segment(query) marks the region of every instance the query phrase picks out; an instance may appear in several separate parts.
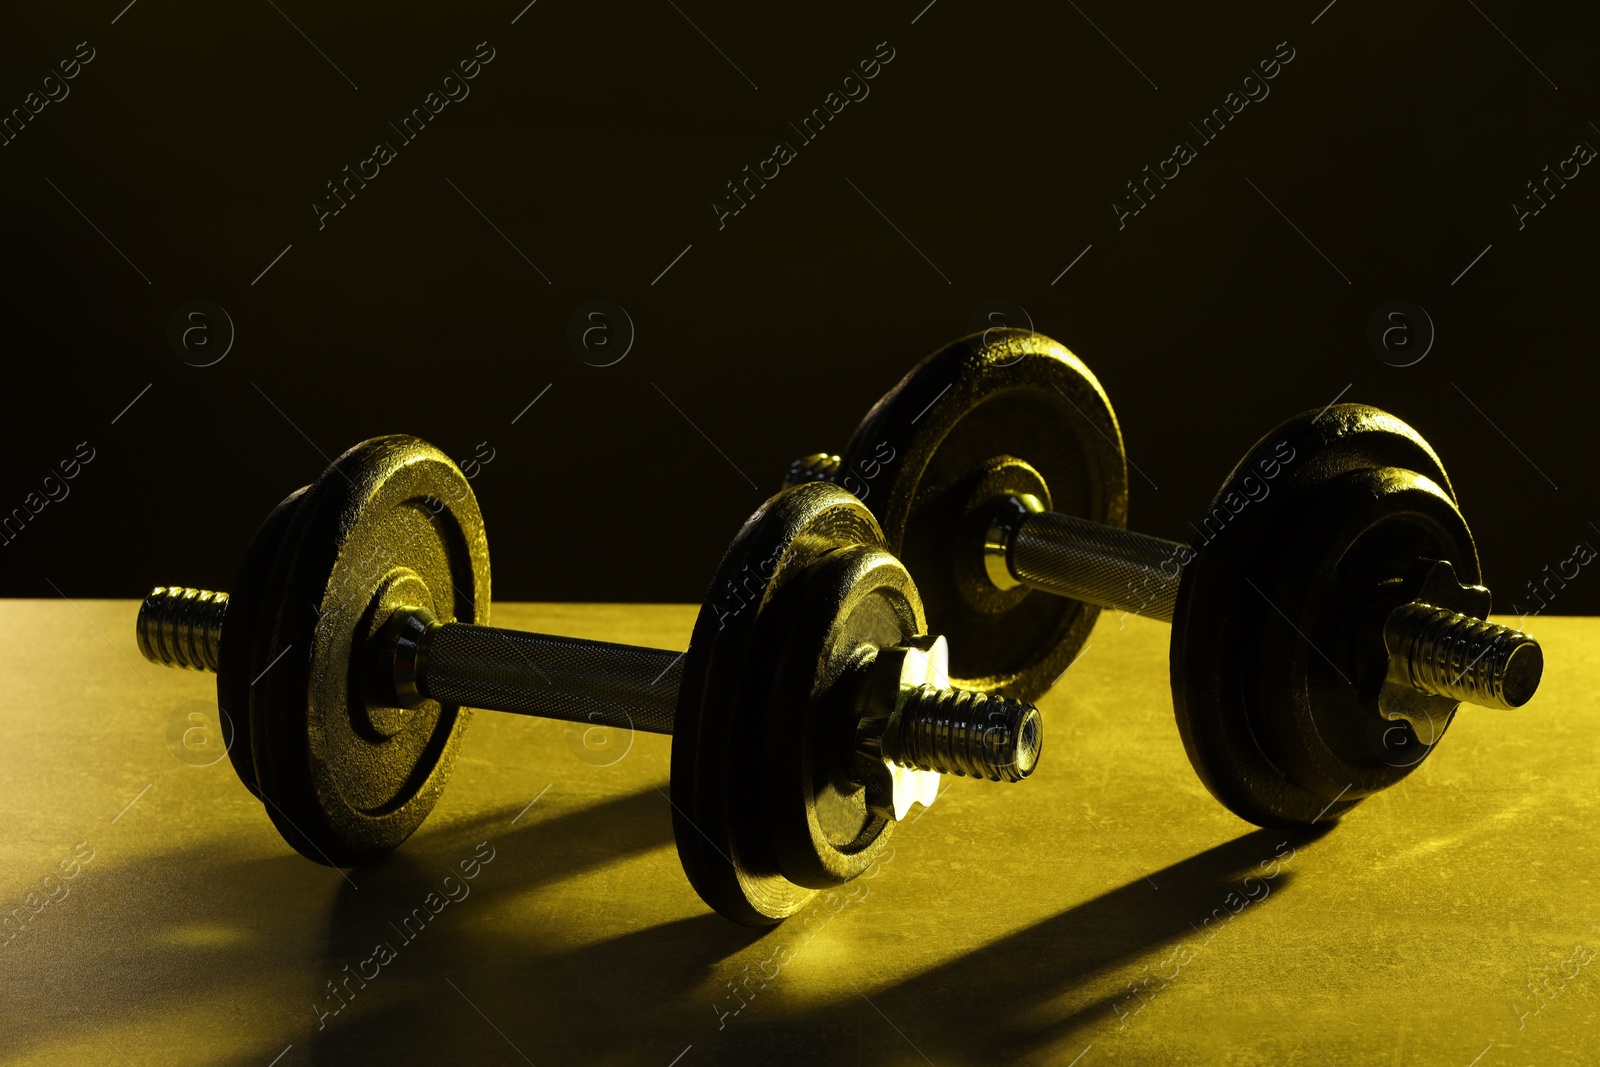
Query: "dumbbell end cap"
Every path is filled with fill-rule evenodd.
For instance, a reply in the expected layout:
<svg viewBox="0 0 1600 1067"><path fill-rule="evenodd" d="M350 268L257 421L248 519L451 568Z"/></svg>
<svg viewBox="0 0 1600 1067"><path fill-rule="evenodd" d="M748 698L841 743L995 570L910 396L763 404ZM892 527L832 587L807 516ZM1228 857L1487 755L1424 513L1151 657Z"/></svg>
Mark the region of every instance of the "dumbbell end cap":
<svg viewBox="0 0 1600 1067"><path fill-rule="evenodd" d="M1507 658L1503 674L1502 695L1507 708L1517 708L1528 702L1536 691L1541 680L1544 663L1541 645L1529 635L1523 635L1528 639L1517 644Z"/></svg>
<svg viewBox="0 0 1600 1067"><path fill-rule="evenodd" d="M1041 716L1036 707L1027 704L1015 734L1014 752L1011 766L1018 780L1029 777L1037 766L1042 750L1043 725Z"/></svg>

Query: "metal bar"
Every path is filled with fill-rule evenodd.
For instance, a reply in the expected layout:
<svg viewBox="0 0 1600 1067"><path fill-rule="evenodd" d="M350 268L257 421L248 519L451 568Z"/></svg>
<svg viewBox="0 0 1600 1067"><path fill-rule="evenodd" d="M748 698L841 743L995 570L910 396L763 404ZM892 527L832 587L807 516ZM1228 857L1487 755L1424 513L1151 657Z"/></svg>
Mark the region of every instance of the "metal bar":
<svg viewBox="0 0 1600 1067"><path fill-rule="evenodd" d="M1171 623L1184 564L1192 553L1190 546L1059 513L1029 513L1019 523L1009 545L1006 565L1019 582L1076 600Z"/></svg>
<svg viewBox="0 0 1600 1067"><path fill-rule="evenodd" d="M682 673L682 653L627 645L456 623L431 626L418 649L416 688L424 696L449 704L662 734L671 734Z"/></svg>

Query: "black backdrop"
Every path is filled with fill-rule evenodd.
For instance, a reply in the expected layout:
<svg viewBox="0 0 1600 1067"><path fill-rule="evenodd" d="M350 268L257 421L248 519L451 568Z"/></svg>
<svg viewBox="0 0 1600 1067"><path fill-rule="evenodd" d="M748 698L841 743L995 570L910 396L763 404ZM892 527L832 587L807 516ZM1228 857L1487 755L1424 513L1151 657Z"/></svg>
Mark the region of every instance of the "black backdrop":
<svg viewBox="0 0 1600 1067"><path fill-rule="evenodd" d="M4 201L5 511L56 495L0 548L6 595L139 596L150 583L226 584L246 540L268 508L354 441L388 431L423 435L475 469L501 599L698 600L721 548L797 453L842 445L857 418L913 362L1001 302L1087 359L1117 405L1132 462L1133 524L1181 539L1238 454L1282 417L1344 397L1388 407L1427 434L1451 470L1503 610L1583 541L1600 546L1591 437L1593 261L1600 179L1573 151L1600 143L1594 8L1448 0L1397 7L1366 0L1229 5L1003 4L754 5L682 0L629 4L333 4L255 0L232 6L112 1L10 10L0 40L0 108L37 108L0 149ZM762 165L782 140L796 153L736 216L724 183ZM167 336L175 312L197 299L226 310L234 341L211 367L228 330L213 308L184 347ZM1548 604L1551 611L1600 613L1600 581L1585 571ZM1129 218L1112 208L1147 166L1178 174ZM347 165L376 175L320 224L315 204ZM810 143L792 129L834 89L855 95ZM1521 221L1512 206L1547 166L1573 176ZM587 351L569 341L569 321L590 300L611 302ZM438 110L413 142L392 129L436 88ZM1387 348L1368 341L1375 312L1408 300ZM86 441L94 456L69 483L43 479ZM1231 102L1239 111L1210 143L1191 124ZM493 57L469 82L440 80L476 52ZM871 81L843 83L861 61L893 51ZM1269 82L1244 80L1261 61L1293 52ZM1196 158L1163 165L1184 140ZM384 140L395 158L364 165Z"/></svg>

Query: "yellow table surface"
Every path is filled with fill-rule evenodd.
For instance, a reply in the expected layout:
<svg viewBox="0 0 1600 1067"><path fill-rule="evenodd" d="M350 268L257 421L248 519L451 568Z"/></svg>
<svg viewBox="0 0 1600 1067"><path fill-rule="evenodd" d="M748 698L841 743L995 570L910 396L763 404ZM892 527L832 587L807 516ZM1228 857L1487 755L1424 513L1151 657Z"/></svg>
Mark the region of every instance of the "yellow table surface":
<svg viewBox="0 0 1600 1067"><path fill-rule="evenodd" d="M1171 718L1164 625L1104 616L1081 660L1043 704L1048 738L1040 771L1020 786L954 781L935 805L896 830L890 860L829 904L765 933L735 927L706 909L684 879L673 847L667 789L670 740L641 734L608 766L562 723L479 713L441 803L416 835L382 864L345 873L308 862L285 845L225 760L206 767L179 759L168 726L214 700L213 678L145 663L133 643L134 601L0 602L4 702L0 736L0 872L10 921L1 950L0 1060L72 1064L420 1062L483 1064L907 1063L1562 1064L1600 1061L1600 857L1596 851L1597 663L1600 619L1535 619L1550 666L1538 697L1518 713L1464 708L1440 749L1401 785L1362 804L1325 836L1284 846L1285 833L1251 828L1214 802L1189 769ZM695 609L678 606L501 604L496 624L675 648L687 644ZM473 854L492 858L423 924L400 927ZM378 942L391 947L387 963L368 963Z"/></svg>

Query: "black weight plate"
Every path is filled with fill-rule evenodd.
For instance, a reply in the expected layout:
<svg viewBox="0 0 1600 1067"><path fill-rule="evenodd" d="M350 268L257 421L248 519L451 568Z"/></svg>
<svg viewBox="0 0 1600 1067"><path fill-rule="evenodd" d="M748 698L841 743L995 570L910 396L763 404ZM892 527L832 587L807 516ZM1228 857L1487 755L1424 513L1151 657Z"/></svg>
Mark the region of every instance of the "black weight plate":
<svg viewBox="0 0 1600 1067"><path fill-rule="evenodd" d="M764 750L762 756L762 825L783 876L793 883L817 890L841 885L860 875L875 861L888 840L890 823L867 809L865 790L851 779L842 756L853 733L852 699L856 696L863 652L902 645L925 630L920 600L908 572L890 553L874 544L839 546L779 584L758 616L751 676L765 687L757 694L766 706Z"/></svg>
<svg viewBox="0 0 1600 1067"><path fill-rule="evenodd" d="M1367 623L1420 557L1451 560L1463 582L1477 581L1478 559L1441 462L1415 429L1375 407L1345 403L1292 418L1261 439L1230 474L1211 504L1179 586L1169 664L1177 724L1192 765L1213 795L1242 818L1261 825L1301 825L1335 819L1360 799L1399 780L1421 759L1372 743L1375 711L1372 648L1362 644Z"/></svg>
<svg viewBox="0 0 1600 1067"><path fill-rule="evenodd" d="M685 661L673 733L670 786L677 851L692 885L707 904L730 919L749 926L769 926L800 910L816 891L785 876L775 847L776 819L767 802L774 755L803 723L796 721L805 695L783 691L773 660L809 656L822 675L835 669L847 640L823 649L788 644L785 633L804 612L792 610L791 583L807 582L811 567L837 549L882 548L882 532L868 511L852 495L829 483L811 483L784 490L761 506L737 534L721 562L698 617ZM868 857L888 838L888 823L863 820L858 834L840 850ZM874 626L846 623L844 630L898 633L896 625L881 621ZM841 822L836 813L823 813L836 839ZM798 791L801 782L792 776L785 785Z"/></svg>
<svg viewBox="0 0 1600 1067"><path fill-rule="evenodd" d="M273 612L265 610L264 594L288 526L305 491L304 486L280 502L258 528L237 568L224 618L218 667L217 692L219 712L232 766L251 793L259 797L251 745L249 701L253 674L250 669L257 643L261 638L263 617L270 621Z"/></svg>
<svg viewBox="0 0 1600 1067"><path fill-rule="evenodd" d="M1306 522L1286 537L1277 588L1262 587L1283 615L1268 619L1255 654L1258 667L1253 725L1265 751L1293 782L1327 802L1355 800L1394 785L1416 767L1443 735L1444 729L1423 741L1406 722L1383 719L1377 711L1377 693L1389 662L1382 638L1382 617L1412 594L1409 578L1420 559L1451 561L1458 578L1476 584L1479 565L1471 535L1454 502L1439 484L1413 471L1390 467L1348 472L1324 484Z"/></svg>
<svg viewBox="0 0 1600 1067"><path fill-rule="evenodd" d="M1062 345L1029 330L994 329L962 339L928 356L873 407L845 448L835 480L861 498L878 516L890 550L908 567L923 597L931 630L949 639L951 684L1031 700L1043 694L1078 655L1101 609L1023 586L1002 592L987 581L983 569L982 534L996 467L1010 458L1023 461L1048 486L1045 503L1056 510L1100 523L1126 526L1127 475L1120 430L1107 396L1087 367Z"/></svg>
<svg viewBox="0 0 1600 1067"><path fill-rule="evenodd" d="M307 489L283 539L266 598L277 610L252 660L251 724L255 766L262 800L284 838L308 857L333 866L352 865L379 856L405 841L433 808L453 765L470 711L430 701L404 714L371 701L369 637L398 597L447 621L487 624L490 598L488 554L481 514L466 478L446 455L420 439L399 435L368 440L344 453ZM373 724L404 724L397 732Z"/></svg>

